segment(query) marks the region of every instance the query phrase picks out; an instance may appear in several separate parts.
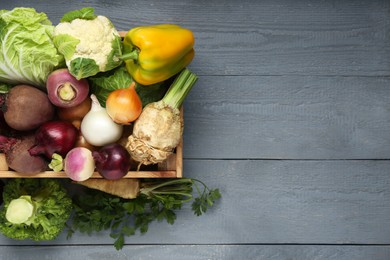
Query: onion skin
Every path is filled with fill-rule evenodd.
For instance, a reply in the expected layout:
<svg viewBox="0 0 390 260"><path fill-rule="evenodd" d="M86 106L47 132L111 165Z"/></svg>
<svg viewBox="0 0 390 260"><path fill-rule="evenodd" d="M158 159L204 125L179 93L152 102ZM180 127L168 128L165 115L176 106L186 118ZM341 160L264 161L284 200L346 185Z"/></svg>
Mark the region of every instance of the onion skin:
<svg viewBox="0 0 390 260"><path fill-rule="evenodd" d="M119 124L127 125L134 121L138 118L142 111L142 102L137 93L135 89L135 81L127 88L114 90L114 91L110 93L106 101L106 108L107 112L113 121Z"/></svg>
<svg viewBox="0 0 390 260"><path fill-rule="evenodd" d="M35 134L35 145L28 150L32 156L41 155L45 155L49 159L51 159L54 153L60 154L61 156L65 156L74 146L78 135L78 131L71 123L63 121L51 121L45 123L39 127Z"/></svg>
<svg viewBox="0 0 390 260"><path fill-rule="evenodd" d="M83 102L78 105L72 107L64 108L58 108L57 111L58 119L72 123L76 128L80 128L81 122L85 115L90 111L91 107L92 101L90 97L87 97Z"/></svg>
<svg viewBox="0 0 390 260"><path fill-rule="evenodd" d="M91 110L85 116L82 121L80 127L82 134L88 143L94 146L98 146L98 147L117 142L121 138L123 131L123 125L118 124L114 122L108 114L105 108L101 107L101 106L95 95L91 94L92 103Z"/></svg>
<svg viewBox="0 0 390 260"><path fill-rule="evenodd" d="M75 145L75 147L83 147L88 149L92 151L99 149L95 146L94 146L87 142L83 135L82 135L81 131L79 131L77 139Z"/></svg>
<svg viewBox="0 0 390 260"><path fill-rule="evenodd" d="M82 79L78 80L65 68L53 71L47 78L46 87L48 94L50 100L55 106L65 108L76 106L82 103L87 97L89 93L89 85L87 79Z"/></svg>
<svg viewBox="0 0 390 260"><path fill-rule="evenodd" d="M95 162L96 168L100 175L104 178L110 180L117 180L125 176L130 169L130 155L124 147L118 144L111 144L101 148L97 151L93 151L92 154Z"/></svg>

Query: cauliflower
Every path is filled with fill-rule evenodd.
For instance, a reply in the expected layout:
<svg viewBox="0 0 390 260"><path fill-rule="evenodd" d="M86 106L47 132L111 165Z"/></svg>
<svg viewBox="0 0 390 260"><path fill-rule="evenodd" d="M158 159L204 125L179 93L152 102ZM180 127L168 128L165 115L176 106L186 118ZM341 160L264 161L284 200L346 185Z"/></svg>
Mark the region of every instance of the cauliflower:
<svg viewBox="0 0 390 260"><path fill-rule="evenodd" d="M104 16L96 16L93 12L93 8L83 8L83 9L70 12L64 15L60 23L54 28L54 43L60 53L64 55L67 67L72 75L78 79L96 75L97 73L107 71L121 65L122 61L120 58L122 51L121 39L118 32L108 18Z"/></svg>

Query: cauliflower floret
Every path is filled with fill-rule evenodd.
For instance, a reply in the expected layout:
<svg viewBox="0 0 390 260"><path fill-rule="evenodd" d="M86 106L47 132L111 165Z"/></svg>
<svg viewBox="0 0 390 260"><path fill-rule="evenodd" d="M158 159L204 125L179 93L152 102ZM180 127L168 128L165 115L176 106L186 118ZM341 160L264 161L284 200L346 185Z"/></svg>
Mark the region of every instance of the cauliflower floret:
<svg viewBox="0 0 390 260"><path fill-rule="evenodd" d="M79 40L79 44L76 46L76 50L71 59L67 59L66 63L69 68L71 61L79 57L93 59L99 67L100 71L105 71L108 60L107 58L112 50L112 43L119 34L113 26L108 18L104 16L98 16L92 20L76 19L70 22L59 23L55 28L54 32L54 36L63 34L67 34Z"/></svg>

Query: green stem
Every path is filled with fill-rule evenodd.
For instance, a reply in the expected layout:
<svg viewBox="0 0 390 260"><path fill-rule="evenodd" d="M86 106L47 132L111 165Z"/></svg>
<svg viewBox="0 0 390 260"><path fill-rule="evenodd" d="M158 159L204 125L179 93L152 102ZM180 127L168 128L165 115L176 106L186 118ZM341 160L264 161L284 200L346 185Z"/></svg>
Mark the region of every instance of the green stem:
<svg viewBox="0 0 390 260"><path fill-rule="evenodd" d="M122 60L129 60L127 59L137 60L139 55L139 51L136 49L134 49L134 50L128 53L123 54L121 57Z"/></svg>
<svg viewBox="0 0 390 260"><path fill-rule="evenodd" d="M197 80L198 79L196 75L189 70L190 69L185 68L181 72L176 78L172 84L163 98L163 102L173 108L179 108Z"/></svg>

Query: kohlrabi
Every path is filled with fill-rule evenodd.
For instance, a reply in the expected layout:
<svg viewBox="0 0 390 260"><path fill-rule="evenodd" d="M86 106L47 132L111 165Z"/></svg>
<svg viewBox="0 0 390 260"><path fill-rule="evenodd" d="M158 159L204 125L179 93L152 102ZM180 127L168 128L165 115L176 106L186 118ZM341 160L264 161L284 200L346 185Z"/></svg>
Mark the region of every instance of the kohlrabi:
<svg viewBox="0 0 390 260"><path fill-rule="evenodd" d="M64 228L66 223L70 216L72 209L72 201L65 189L58 180L54 179L15 178L7 181L4 187L3 196L3 204L0 210L0 232L4 235L10 238L19 240L30 239L36 241L51 240L56 238Z"/></svg>

